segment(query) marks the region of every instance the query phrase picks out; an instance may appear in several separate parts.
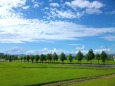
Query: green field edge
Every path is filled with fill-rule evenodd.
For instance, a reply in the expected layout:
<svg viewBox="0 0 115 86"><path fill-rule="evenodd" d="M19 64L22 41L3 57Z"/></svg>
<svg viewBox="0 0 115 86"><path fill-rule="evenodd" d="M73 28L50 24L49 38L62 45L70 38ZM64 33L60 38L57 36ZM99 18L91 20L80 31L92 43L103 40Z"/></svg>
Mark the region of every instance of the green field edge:
<svg viewBox="0 0 115 86"><path fill-rule="evenodd" d="M46 85L51 86L49 85L54 86L61 86L57 83L60 83L67 84L68 81L70 83L74 80L76 80L76 84L78 82L82 82L87 80L98 79L102 77L111 75L115 75L115 73L111 73L111 74L100 75L89 77L84 77L78 78L68 79L55 81L43 83L36 84L28 85L25 86L29 86L48 86ZM67 83L64 83L65 82Z"/></svg>

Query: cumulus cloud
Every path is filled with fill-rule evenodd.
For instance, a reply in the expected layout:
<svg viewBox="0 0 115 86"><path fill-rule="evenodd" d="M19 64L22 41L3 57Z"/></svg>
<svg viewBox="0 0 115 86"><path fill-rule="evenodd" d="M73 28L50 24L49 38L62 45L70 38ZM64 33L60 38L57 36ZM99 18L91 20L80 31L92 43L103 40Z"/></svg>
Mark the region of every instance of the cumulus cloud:
<svg viewBox="0 0 115 86"><path fill-rule="evenodd" d="M52 13L55 14L56 17L63 18L76 18L77 16L72 12L68 10L69 11L61 11L57 10Z"/></svg>
<svg viewBox="0 0 115 86"><path fill-rule="evenodd" d="M28 10L29 6L23 6L25 7L21 7L26 10L27 8Z"/></svg>
<svg viewBox="0 0 115 86"><path fill-rule="evenodd" d="M66 2L65 4L73 8L78 8L76 7L83 8L100 8L104 6L104 4L100 3L102 2L96 1L91 2L87 0L74 0L70 2Z"/></svg>
<svg viewBox="0 0 115 86"><path fill-rule="evenodd" d="M20 15L23 15L19 12L17 12L13 9L15 8L22 7L25 5L26 1L27 0L3 0L1 1L0 2L0 18L18 18L23 17Z"/></svg>
<svg viewBox="0 0 115 86"><path fill-rule="evenodd" d="M63 52L66 54L68 54L69 51L61 49L53 48L55 49L42 48L44 49L34 50L29 50L25 52L28 56L29 53L29 55L34 54L34 55L39 54L39 55L42 54L49 54L47 53L51 54L56 53L59 55Z"/></svg>
<svg viewBox="0 0 115 86"><path fill-rule="evenodd" d="M94 51L95 55L97 53L102 53L100 52L105 51L107 53L111 53L111 49L109 48L110 49L103 48L99 48L101 49L95 49Z"/></svg>
<svg viewBox="0 0 115 86"><path fill-rule="evenodd" d="M75 13L71 10L70 9L66 10L60 10L55 8L51 8L50 11L50 13L46 13L49 17L47 18L54 18L67 19L72 19L79 18L84 15L84 11L82 12L75 12Z"/></svg>
<svg viewBox="0 0 115 86"><path fill-rule="evenodd" d="M41 7L39 6L42 5L42 3L35 1L34 0L33 5L34 3L33 8Z"/></svg>
<svg viewBox="0 0 115 86"><path fill-rule="evenodd" d="M57 3L50 3L50 6L55 7L59 7L59 4Z"/></svg>
<svg viewBox="0 0 115 86"><path fill-rule="evenodd" d="M66 5L77 11L79 10L77 9L82 9L82 10L86 9L84 15L85 13L88 14L99 14L103 12L99 9L101 8L105 5L98 1L93 1L91 2L87 0L74 0L70 2L65 2L65 6Z"/></svg>
<svg viewBox="0 0 115 86"><path fill-rule="evenodd" d="M23 18L23 13L19 12L17 12L12 8L16 8L21 7L22 9L26 9L30 7L28 6L26 6L26 0L4 0L0 2L0 23L0 42L3 43L18 43L31 42L49 40L76 40L80 37L95 36L102 34L109 33L115 33L115 32L114 28L99 28L89 27L82 25L77 24L75 23L64 21L45 21L37 19L27 19ZM77 5L80 6L79 7L83 8L83 6L78 4L80 3L78 2L83 2L84 5L84 8L87 8L87 10L86 12L90 14L96 13L100 13L102 12L97 9L100 8L104 5L101 5L101 3L97 1L98 2L90 2L86 0L75 0L70 3L68 1L68 4L75 6ZM76 14L71 11L73 10L58 10L55 8L51 8L50 10L51 14L55 17L55 16L59 18L71 18L69 19L75 18L79 18L79 17L84 15L84 12L76 12ZM33 3L37 4L39 3L34 0L32 0ZM87 3L91 4L91 7L88 7ZM56 5L56 3L52 3L52 6ZM94 8L95 10L91 9ZM97 4L97 8L96 6ZM74 2L76 3L73 3ZM106 38L107 40L107 37Z"/></svg>

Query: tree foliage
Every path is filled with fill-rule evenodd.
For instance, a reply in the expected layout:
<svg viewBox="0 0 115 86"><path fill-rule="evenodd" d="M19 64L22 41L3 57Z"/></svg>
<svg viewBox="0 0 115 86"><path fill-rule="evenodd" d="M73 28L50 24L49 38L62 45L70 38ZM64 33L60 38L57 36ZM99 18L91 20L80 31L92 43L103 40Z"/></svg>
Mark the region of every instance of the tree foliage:
<svg viewBox="0 0 115 86"><path fill-rule="evenodd" d="M76 55L76 59L78 60L78 64L80 62L81 64L81 61L83 58L84 57L82 52L80 50Z"/></svg>
<svg viewBox="0 0 115 86"><path fill-rule="evenodd" d="M66 57L64 53L61 53L60 55L60 59L62 62L63 64L64 60L66 60Z"/></svg>
<svg viewBox="0 0 115 86"><path fill-rule="evenodd" d="M58 55L55 53L52 54L52 60L53 58L54 62L56 61L57 63L58 59Z"/></svg>
<svg viewBox="0 0 115 86"><path fill-rule="evenodd" d="M99 64L100 56L101 55L97 53L95 56L95 57L98 61L98 65Z"/></svg>
<svg viewBox="0 0 115 86"><path fill-rule="evenodd" d="M35 57L36 63L37 63L40 58L41 57L37 54Z"/></svg>
<svg viewBox="0 0 115 86"><path fill-rule="evenodd" d="M29 63L30 58L29 54L28 56L27 54L27 60Z"/></svg>
<svg viewBox="0 0 115 86"><path fill-rule="evenodd" d="M33 64L34 59L35 59L34 55L30 55L30 57Z"/></svg>
<svg viewBox="0 0 115 86"><path fill-rule="evenodd" d="M105 60L107 59L107 55L105 51L102 51L100 57L101 55L101 59L104 65L105 65Z"/></svg>
<svg viewBox="0 0 115 86"><path fill-rule="evenodd" d="M42 53L40 56L40 60L43 64L44 59L45 61L45 57Z"/></svg>
<svg viewBox="0 0 115 86"><path fill-rule="evenodd" d="M46 59L50 61L50 63L52 59L52 55L51 54L47 54L46 57Z"/></svg>
<svg viewBox="0 0 115 86"><path fill-rule="evenodd" d="M68 59L70 62L71 63L73 59L73 56L70 54L69 53Z"/></svg>
<svg viewBox="0 0 115 86"><path fill-rule="evenodd" d="M92 49L91 48L88 52L87 57L88 62L90 59L91 63L92 65L92 58L93 60L95 58L95 54L94 54Z"/></svg>

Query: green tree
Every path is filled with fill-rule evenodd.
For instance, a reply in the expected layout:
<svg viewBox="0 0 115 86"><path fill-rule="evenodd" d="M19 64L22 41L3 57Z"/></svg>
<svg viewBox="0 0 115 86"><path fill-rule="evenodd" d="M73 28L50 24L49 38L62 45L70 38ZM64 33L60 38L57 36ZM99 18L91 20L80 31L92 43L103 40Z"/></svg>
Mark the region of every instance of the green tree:
<svg viewBox="0 0 115 86"><path fill-rule="evenodd" d="M77 58L79 64L79 61L81 65L81 61L83 58L84 57L82 52L80 50L76 55L76 60Z"/></svg>
<svg viewBox="0 0 115 86"><path fill-rule="evenodd" d="M105 65L105 60L107 59L107 55L105 51L102 51L100 57L101 55L101 59L104 65Z"/></svg>
<svg viewBox="0 0 115 86"><path fill-rule="evenodd" d="M20 59L22 63L22 60L25 58L21 56Z"/></svg>
<svg viewBox="0 0 115 86"><path fill-rule="evenodd" d="M63 64L65 59L66 61L66 57L64 53L61 53L60 55L60 59L62 62Z"/></svg>
<svg viewBox="0 0 115 86"><path fill-rule="evenodd" d="M86 54L85 57L87 61L88 64L89 59L88 54Z"/></svg>
<svg viewBox="0 0 115 86"><path fill-rule="evenodd" d="M5 55L5 60L9 60L10 55Z"/></svg>
<svg viewBox="0 0 115 86"><path fill-rule="evenodd" d="M44 60L46 63L47 60L46 55L44 55Z"/></svg>
<svg viewBox="0 0 115 86"><path fill-rule="evenodd" d="M27 62L29 62L30 58L30 56L28 54L26 60L27 58Z"/></svg>
<svg viewBox="0 0 115 86"><path fill-rule="evenodd" d="M50 61L50 63L52 59L52 55L51 54L47 54L46 57L46 59Z"/></svg>
<svg viewBox="0 0 115 86"><path fill-rule="evenodd" d="M92 58L93 60L95 58L95 54L94 54L92 49L91 48L88 52L87 57L88 60L90 60L92 66Z"/></svg>
<svg viewBox="0 0 115 86"><path fill-rule="evenodd" d="M40 57L38 54L35 56L36 63L39 61Z"/></svg>
<svg viewBox="0 0 115 86"><path fill-rule="evenodd" d="M35 58L34 55L30 55L30 57L33 64Z"/></svg>
<svg viewBox="0 0 115 86"><path fill-rule="evenodd" d="M45 57L42 53L40 56L40 60L43 64L44 59L45 61Z"/></svg>
<svg viewBox="0 0 115 86"><path fill-rule="evenodd" d="M68 56L68 59L70 62L71 63L73 59L73 57L70 53Z"/></svg>
<svg viewBox="0 0 115 86"><path fill-rule="evenodd" d="M12 55L12 57L14 61L17 60L18 60L18 56L14 55Z"/></svg>
<svg viewBox="0 0 115 86"><path fill-rule="evenodd" d="M24 56L24 62L26 62L27 58L27 56Z"/></svg>
<svg viewBox="0 0 115 86"><path fill-rule="evenodd" d="M95 57L98 61L98 65L99 64L100 56L101 55L97 53L95 56Z"/></svg>
<svg viewBox="0 0 115 86"><path fill-rule="evenodd" d="M55 60L57 63L58 59L58 55L55 53L53 53L52 56L52 58L55 64Z"/></svg>
<svg viewBox="0 0 115 86"><path fill-rule="evenodd" d="M10 55L6 55L5 60L9 60L7 61L12 62L12 56Z"/></svg>

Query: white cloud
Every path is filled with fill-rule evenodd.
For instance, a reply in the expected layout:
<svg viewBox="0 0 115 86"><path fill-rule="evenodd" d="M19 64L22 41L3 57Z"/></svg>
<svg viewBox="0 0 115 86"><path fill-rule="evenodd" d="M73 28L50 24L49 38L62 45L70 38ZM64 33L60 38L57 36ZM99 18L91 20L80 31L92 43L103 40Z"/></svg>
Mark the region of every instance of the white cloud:
<svg viewBox="0 0 115 86"><path fill-rule="evenodd" d="M109 41L115 41L115 36L104 36L106 37L101 37Z"/></svg>
<svg viewBox="0 0 115 86"><path fill-rule="evenodd" d="M0 2L0 6L9 6L9 8L16 7L20 7L24 5L25 5L26 0L1 0Z"/></svg>
<svg viewBox="0 0 115 86"><path fill-rule="evenodd" d="M67 11L61 11L57 10L56 13L59 18L76 18L76 15L70 11L69 10Z"/></svg>
<svg viewBox="0 0 115 86"><path fill-rule="evenodd" d="M101 10L97 9L86 9L86 13L89 14L101 14L103 12Z"/></svg>
<svg viewBox="0 0 115 86"><path fill-rule="evenodd" d="M30 55L37 55L38 54L38 50L29 50L27 51L23 54Z"/></svg>
<svg viewBox="0 0 115 86"><path fill-rule="evenodd" d="M43 9L47 10L50 8L46 7Z"/></svg>
<svg viewBox="0 0 115 86"><path fill-rule="evenodd" d="M75 47L77 45L76 49L72 50L56 49L58 48L51 49L45 48L44 48L36 50L24 50L24 49L17 46L15 46L12 48L5 51L4 52L4 53L9 54L16 54L14 55L19 54L33 55L40 54L38 55L43 54L49 54L47 53L51 54L56 53L59 55L63 52L66 54L70 54L70 53L74 55L78 53L79 49L84 55L88 53L89 50L86 50L84 45L80 44L75 44ZM103 51L107 52L107 54L113 54L114 52L115 51L109 48L97 48L99 49L95 49L92 51L96 54L97 53L101 53Z"/></svg>
<svg viewBox="0 0 115 86"><path fill-rule="evenodd" d="M74 46L79 45L81 44L68 44Z"/></svg>
<svg viewBox="0 0 115 86"><path fill-rule="evenodd" d="M35 2L35 0L31 0L31 2Z"/></svg>
<svg viewBox="0 0 115 86"><path fill-rule="evenodd" d="M102 53L100 52L105 51L107 53L111 53L111 49L109 48L110 49L102 48L100 49L95 49L94 51L95 55L97 53Z"/></svg>
<svg viewBox="0 0 115 86"><path fill-rule="evenodd" d="M81 14L82 16L86 14L84 13L89 14L99 14L103 12L99 9L101 8L105 5L98 1L93 1L91 2L87 0L74 0L70 2L65 2L65 6L66 5L70 7ZM85 10L81 12L80 12L79 9ZM80 15L80 17L81 17L81 16Z"/></svg>
<svg viewBox="0 0 115 86"><path fill-rule="evenodd" d="M41 5L43 4L39 2L34 2L34 4L33 8L36 8L40 6Z"/></svg>
<svg viewBox="0 0 115 86"><path fill-rule="evenodd" d="M63 19L64 18L68 19L72 19L79 18L84 15L84 12L77 12L75 13L70 10L59 10L55 8L51 8L50 11L50 13L47 13L50 18L54 18L57 17Z"/></svg>
<svg viewBox="0 0 115 86"><path fill-rule="evenodd" d="M32 42L38 41L51 40L76 40L79 38L77 37L95 36L99 35L100 34L111 33L115 33L115 29L113 28L97 28L89 27L82 25L76 24L71 22L61 21L44 21L36 19L27 19L23 18L23 14L19 12L17 12L12 8L16 8L20 7L24 9L26 9L30 7L25 5L26 1L27 0L4 0L0 2L0 42L3 43L15 43ZM52 7L51 12L52 15L49 16L56 16L59 18L71 18L69 19L75 18L79 18L79 17L84 15L84 12L76 12L76 14L74 13L70 10L58 10L55 8L53 9ZM97 8L101 7L101 5L98 5L98 7L95 7L93 4L92 8L98 9ZM37 2L36 2L33 0L33 3L39 3ZM92 11L93 13L98 11ZM77 3L76 1L75 5ZM91 13L90 10L89 13ZM80 0L83 1L85 0ZM90 3L92 2L87 2ZM94 3L93 1L92 3ZM96 1L95 3L97 3Z"/></svg>
<svg viewBox="0 0 115 86"><path fill-rule="evenodd" d="M38 55L43 54L49 54L47 53L52 54L54 53L54 52L58 54L59 55L63 52L67 54L69 53L69 51L61 49L55 49L57 48L52 49L44 48L43 49L35 50L30 50L26 51L26 54L35 54L33 55L40 54Z"/></svg>
<svg viewBox="0 0 115 86"><path fill-rule="evenodd" d="M39 7L39 4L34 4L33 8L34 6L34 8Z"/></svg>
<svg viewBox="0 0 115 86"><path fill-rule="evenodd" d="M25 7L21 7L26 10L27 8L28 10L29 6L23 6Z"/></svg>
<svg viewBox="0 0 115 86"><path fill-rule="evenodd" d="M50 6L55 7L59 7L60 6L62 8L66 9L66 11L62 9L50 8L49 11L51 12L46 12L46 14L50 17L46 17L44 18L51 19L53 18L53 19L57 18L64 19L62 18L67 19L71 19L80 18L85 15L87 14L91 14L89 15L94 14L100 14L103 12L99 9L101 8L105 5L98 1L92 1L92 2L85 0L74 0L70 2L65 2L65 4L61 5L57 4L59 3L50 3ZM72 8L72 9L67 9L65 8L67 7L65 6L68 6ZM73 9L74 9L74 11L72 10Z"/></svg>
<svg viewBox="0 0 115 86"><path fill-rule="evenodd" d="M25 52L26 51L21 48L17 46L14 47L5 51L4 53L9 54L24 54Z"/></svg>
<svg viewBox="0 0 115 86"><path fill-rule="evenodd" d="M57 3L50 3L50 6L55 7L59 7L59 4Z"/></svg>
<svg viewBox="0 0 115 86"><path fill-rule="evenodd" d="M23 7L25 5L26 1L27 0L1 0L0 3L0 18L18 18L22 17L22 13L18 12L16 12L13 8Z"/></svg>
<svg viewBox="0 0 115 86"><path fill-rule="evenodd" d="M75 46L77 51L79 51L80 49L80 51L85 49L85 45L81 44L70 44L68 45Z"/></svg>
<svg viewBox="0 0 115 86"><path fill-rule="evenodd" d="M31 0L31 1L33 4L33 8L36 8L41 7L39 6L43 4L36 0Z"/></svg>
<svg viewBox="0 0 115 86"><path fill-rule="evenodd" d="M36 20L38 19L0 19L0 42L5 43L12 42L10 43L15 43L32 42L36 41L51 40L77 40L78 36L79 37L96 36L100 34L111 33L115 33L115 29L113 28L97 28L89 27L77 24L71 22L57 21L49 21L51 22Z"/></svg>
<svg viewBox="0 0 115 86"><path fill-rule="evenodd" d="M80 51L79 50L81 51L85 49L85 46L83 45L77 45L76 48L76 50Z"/></svg>
<svg viewBox="0 0 115 86"><path fill-rule="evenodd" d="M96 1L91 2L87 0L74 0L71 2L66 2L65 4L73 8L78 8L76 7L83 8L100 8L104 6L104 4L100 3L102 2Z"/></svg>
<svg viewBox="0 0 115 86"><path fill-rule="evenodd" d="M107 14L110 14L111 15L115 14L115 10L114 10L110 12L105 13Z"/></svg>

